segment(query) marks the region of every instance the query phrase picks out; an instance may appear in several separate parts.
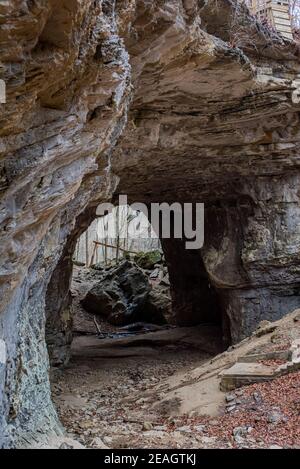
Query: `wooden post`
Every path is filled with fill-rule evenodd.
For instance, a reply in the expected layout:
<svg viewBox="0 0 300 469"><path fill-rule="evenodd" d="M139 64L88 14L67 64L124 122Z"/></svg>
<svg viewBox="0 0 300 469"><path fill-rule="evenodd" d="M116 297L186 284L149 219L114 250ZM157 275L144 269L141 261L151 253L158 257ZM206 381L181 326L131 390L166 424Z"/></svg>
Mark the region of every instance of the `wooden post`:
<svg viewBox="0 0 300 469"><path fill-rule="evenodd" d="M88 268L89 264L89 241L88 230L86 230L85 242L86 256L86 265Z"/></svg>
<svg viewBox="0 0 300 469"><path fill-rule="evenodd" d="M79 252L80 238L77 240L77 242L75 254L75 260L78 261L79 261Z"/></svg>
<svg viewBox="0 0 300 469"><path fill-rule="evenodd" d="M107 259L108 261L107 256L108 258L107 244L108 240L107 235L107 231L105 226L105 240L104 253L105 261L105 265L107 265Z"/></svg>
<svg viewBox="0 0 300 469"><path fill-rule="evenodd" d="M117 237L116 242L117 242L116 251L116 262L117 264L119 260L119 256L120 240L120 225L119 220L120 208L118 205L116 208L116 233Z"/></svg>
<svg viewBox="0 0 300 469"><path fill-rule="evenodd" d="M97 226L96 230L97 228L96 239L98 242L99 238L99 219L97 219ZM99 262L99 256L98 247L96 250L96 264L100 263Z"/></svg>
<svg viewBox="0 0 300 469"><path fill-rule="evenodd" d="M97 250L97 246L98 245L94 244L94 247L92 255L91 261L89 265L90 268L94 263L94 261L96 254Z"/></svg>

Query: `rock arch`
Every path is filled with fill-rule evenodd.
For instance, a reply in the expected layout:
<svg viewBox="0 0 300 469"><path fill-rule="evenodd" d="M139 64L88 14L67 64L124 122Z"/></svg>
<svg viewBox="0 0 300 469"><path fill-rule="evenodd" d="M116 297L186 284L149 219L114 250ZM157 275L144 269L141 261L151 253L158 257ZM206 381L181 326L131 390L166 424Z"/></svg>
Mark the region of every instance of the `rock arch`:
<svg viewBox="0 0 300 469"><path fill-rule="evenodd" d="M230 325L233 340L238 340L251 331L261 318L276 318L299 305L299 176L298 165L299 143L299 104L294 98L299 76L299 53L296 45L270 33L233 0L223 0L218 2L139 0L71 2L72 7L66 15L66 2L24 1L10 1L0 10L8 21L1 37L1 74L7 85L7 104L1 105L0 158L0 336L1 340L0 383L0 447L23 446L50 432L62 432L51 402L48 375L48 357L45 342L45 310L53 305L51 297L57 289L57 279L65 276L60 295L61 305L52 317L60 317L65 305L73 241L90 218L98 203L122 192L141 202L162 201L201 201L207 205L208 233L198 269L216 292ZM174 255L169 260L174 267ZM60 34L55 37L57 24Z"/></svg>

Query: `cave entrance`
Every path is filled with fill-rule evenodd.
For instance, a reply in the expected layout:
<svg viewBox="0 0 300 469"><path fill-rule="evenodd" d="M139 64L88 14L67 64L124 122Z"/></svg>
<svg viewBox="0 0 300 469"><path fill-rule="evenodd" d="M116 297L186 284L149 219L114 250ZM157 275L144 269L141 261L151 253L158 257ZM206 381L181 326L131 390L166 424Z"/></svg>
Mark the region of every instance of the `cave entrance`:
<svg viewBox="0 0 300 469"><path fill-rule="evenodd" d="M152 227L151 220L142 211L123 205L112 208L110 213L96 217L87 230L81 235L77 241L73 256L73 277L72 281L73 307L73 330L74 334L95 333L104 338L106 334L112 335L112 328L119 328L115 332L116 337L141 331L146 332L162 327L191 327L205 324L219 327L223 334L223 338L227 344L230 339L228 332L228 325L224 319L218 294L209 279L201 255L201 250L188 250L184 240L176 238L165 238Z"/></svg>
<svg viewBox="0 0 300 469"><path fill-rule="evenodd" d="M66 364L70 358L70 347L74 336L96 336L101 339L117 339L139 335L157 331L169 331L168 342L172 341L170 331L176 328L191 328L201 326L202 330L197 332L204 337L211 333L216 339L219 349L224 348L230 343L230 328L217 291L211 283L203 262L200 250L187 250L184 239L159 237L154 230L148 218L139 210L135 210L127 206L117 206L109 213L99 216L95 208L82 215L77 221L74 233L70 236L62 257L52 277L47 293L47 342L52 364L58 366ZM138 339L140 344L148 340L146 336Z"/></svg>
<svg viewBox="0 0 300 469"><path fill-rule="evenodd" d="M60 418L68 432L87 447L125 447L130 444L127 438L138 437L142 430L151 430L154 421L163 424L171 415L194 410L195 402L183 393L180 398L169 393L159 399L157 390L171 378L175 388L182 386L182 374L205 363L224 349L224 324L218 295L210 282L201 257L201 251L186 250L183 239L161 239L153 233L153 226L139 211L126 213L120 206L114 209L120 216L119 221L114 220L115 233L111 235L107 229L109 215L98 217L95 209L78 219L75 231L69 240L48 288L47 303L48 316L47 327L47 339L52 369L51 378L54 402ZM141 235L130 237L130 224L140 228ZM116 440L116 436L121 434L124 441Z"/></svg>

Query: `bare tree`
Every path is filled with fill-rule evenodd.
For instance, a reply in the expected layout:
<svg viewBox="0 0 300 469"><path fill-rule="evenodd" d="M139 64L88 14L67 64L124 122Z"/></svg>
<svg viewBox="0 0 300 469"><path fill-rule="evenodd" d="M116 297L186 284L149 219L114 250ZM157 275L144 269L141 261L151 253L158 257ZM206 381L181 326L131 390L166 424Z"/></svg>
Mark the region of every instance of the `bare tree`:
<svg viewBox="0 0 300 469"><path fill-rule="evenodd" d="M291 19L292 24L291 24L294 35L296 39L300 37L300 0L289 0L289 8ZM257 7L257 10L261 10L265 8L270 4L270 0L239 0L242 2L240 3L245 3L250 9L253 12Z"/></svg>
<svg viewBox="0 0 300 469"><path fill-rule="evenodd" d="M292 21L292 27L294 31L299 31L300 29L300 0L291 0L290 3L290 10Z"/></svg>

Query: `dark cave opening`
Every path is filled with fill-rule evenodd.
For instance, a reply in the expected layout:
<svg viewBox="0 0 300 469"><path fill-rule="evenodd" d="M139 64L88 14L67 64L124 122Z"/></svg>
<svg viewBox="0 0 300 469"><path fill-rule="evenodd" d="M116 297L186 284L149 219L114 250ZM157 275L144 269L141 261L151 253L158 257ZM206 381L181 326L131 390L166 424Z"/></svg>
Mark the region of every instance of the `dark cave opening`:
<svg viewBox="0 0 300 469"><path fill-rule="evenodd" d="M145 322L160 325L169 324L173 327L191 327L205 325L219 329L224 349L231 343L229 318L222 307L222 299L210 280L202 258L201 250L190 250L186 248L184 239L162 238L160 242L169 284L171 310L165 314L162 308L166 307L163 301L159 311L144 299L150 292L146 288L140 289L140 285L131 285L132 282L142 282L146 272L151 277L151 272L146 269L141 275L136 270L135 263L126 267L125 272L121 262L132 262L125 259L127 254L123 248L124 258L117 259L122 267L115 267L110 271L107 266L100 267L107 277L99 277L100 289L102 288L101 282L107 283L107 278L114 277L116 270L121 272L120 282L126 283L120 297L113 289L114 280L108 286L106 291L102 292L90 311L86 308L82 297L80 304L90 316L91 325L86 332L90 334L97 334L97 318L101 318L106 322L105 316L107 307L112 308L114 315L112 323L115 327L129 326L133 323ZM46 302L47 319L46 328L46 336L51 365L58 366L67 364L71 356L71 346L73 337L86 331L74 327L74 315L76 311L76 300L71 290L72 278L74 281L74 269L77 276L81 269L89 276L99 275L90 266L74 265L74 255L78 240L96 218L96 209L92 208L83 213L77 220L73 231L69 238L49 284ZM135 306L139 315L134 315L125 322L118 320L122 312L122 295L129 288L132 297L130 307ZM103 296L108 292L111 297L108 302ZM154 270L159 266L152 265ZM75 280L81 283L86 280ZM91 256L94 261L96 256Z"/></svg>
<svg viewBox="0 0 300 469"><path fill-rule="evenodd" d="M173 310L178 326L196 326L202 324L211 324L220 327L224 344L226 347L231 343L230 326L229 318L223 308L222 301L218 292L212 284L207 273L201 254L201 250L190 250L186 249L184 239L162 239L162 245L169 272L173 305Z"/></svg>

